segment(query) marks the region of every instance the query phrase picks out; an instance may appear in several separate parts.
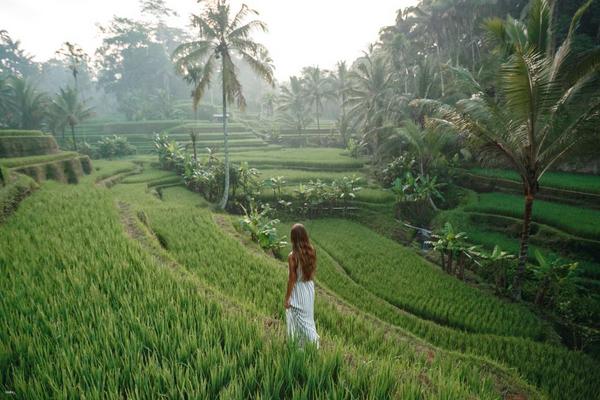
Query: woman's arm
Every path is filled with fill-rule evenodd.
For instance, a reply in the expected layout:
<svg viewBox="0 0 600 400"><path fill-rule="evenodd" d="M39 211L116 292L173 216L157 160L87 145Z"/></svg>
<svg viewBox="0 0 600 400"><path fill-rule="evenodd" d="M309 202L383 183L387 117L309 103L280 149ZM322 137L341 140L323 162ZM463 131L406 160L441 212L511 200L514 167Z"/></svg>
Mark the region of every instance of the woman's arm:
<svg viewBox="0 0 600 400"><path fill-rule="evenodd" d="M290 307L290 300L291 294L297 278L296 273L296 266L295 257L293 257L293 253L290 253L288 257L288 270L289 268L287 287L284 303L284 306L286 309Z"/></svg>

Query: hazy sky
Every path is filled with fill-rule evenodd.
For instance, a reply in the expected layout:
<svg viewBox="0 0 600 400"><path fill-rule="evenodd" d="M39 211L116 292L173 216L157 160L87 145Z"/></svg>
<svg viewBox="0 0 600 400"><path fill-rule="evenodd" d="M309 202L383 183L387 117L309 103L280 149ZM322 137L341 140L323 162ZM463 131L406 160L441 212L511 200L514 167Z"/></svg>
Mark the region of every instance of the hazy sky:
<svg viewBox="0 0 600 400"><path fill-rule="evenodd" d="M277 79L285 79L292 74L297 74L302 67L308 65L319 65L324 68L332 68L338 60L351 60L359 56L368 44L376 40L379 28L393 23L397 10L416 3L416 0L231 0L236 10L243 2L260 12L260 18L269 25L269 33L256 36L270 51L276 67ZM0 0L0 29L6 29L13 38L21 40L23 48L35 55L36 60L41 61L52 57L61 44L67 40L80 44L88 53L92 53L101 42L96 23L106 24L114 15L130 17L139 17L139 0ZM183 26L188 23L190 13L200 9L195 0L166 0L169 6L179 12L180 16L174 23Z"/></svg>

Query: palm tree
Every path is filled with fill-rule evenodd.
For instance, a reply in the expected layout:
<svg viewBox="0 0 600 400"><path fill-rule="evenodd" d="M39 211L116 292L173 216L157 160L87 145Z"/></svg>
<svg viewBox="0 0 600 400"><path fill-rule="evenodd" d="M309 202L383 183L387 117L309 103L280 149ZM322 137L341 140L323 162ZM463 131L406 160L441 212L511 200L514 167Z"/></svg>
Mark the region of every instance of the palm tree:
<svg viewBox="0 0 600 400"><path fill-rule="evenodd" d="M81 47L76 44L66 41L63 45L55 54L65 57L68 61L68 67L71 71L72 75L74 79L75 89L78 90L78 76L80 72L80 66L84 66L88 59L87 55Z"/></svg>
<svg viewBox="0 0 600 400"><path fill-rule="evenodd" d="M277 103L277 96L275 92L271 91L263 94L260 101L261 109L261 118L263 113L267 115L268 117L272 117L274 112L276 101Z"/></svg>
<svg viewBox="0 0 600 400"><path fill-rule="evenodd" d="M427 176L431 175L431 169L440 164L444 158L444 149L450 140L450 136L445 131L437 130L430 126L423 129L417 124L410 120L405 120L402 124L396 131L396 133L386 140L386 147L394 148L393 141L399 139L408 144L408 147L416 157L419 169L420 176ZM438 210L430 194L427 197L428 201L434 210Z"/></svg>
<svg viewBox="0 0 600 400"><path fill-rule="evenodd" d="M386 113L389 103L388 95L391 87L392 76L383 57L376 55L365 54L356 67L349 75L351 82L348 92L347 105L354 122L354 126L360 127L364 142L370 145L371 152L378 161L380 148L380 142L379 137L387 117Z"/></svg>
<svg viewBox="0 0 600 400"><path fill-rule="evenodd" d="M298 77L291 76L289 86L281 86L281 94L279 98L278 111L284 112L283 119L291 125L293 125L301 136L306 126L310 121L308 114L308 103L302 86L302 82Z"/></svg>
<svg viewBox="0 0 600 400"><path fill-rule="evenodd" d="M231 12L230 5L224 0L213 0L205 8L201 14L192 16L193 25L199 29L199 39L178 46L174 52L173 57L178 73L185 76L191 66L201 68L201 78L196 84L193 97L194 105L198 103L205 94L211 83L218 65L218 61L221 60L222 107L225 161L225 173L223 197L219 204L220 208L224 209L227 204L229 193L229 156L227 122L227 104L237 100L237 106L243 109L246 103L238 77L233 55L237 55L251 67L256 74L273 86L273 70L270 64L263 62L260 56L267 53L266 47L252 40L250 34L256 29L266 31L266 25L260 20L254 20L244 23L245 18L249 15L259 15L244 4L234 16Z"/></svg>
<svg viewBox="0 0 600 400"><path fill-rule="evenodd" d="M349 83L348 76L348 69L345 61L339 61L336 66L336 71L331 75L334 91L340 104L340 116L338 119L338 126L344 145L347 145L348 137L347 138L349 125L346 110L347 95Z"/></svg>
<svg viewBox="0 0 600 400"><path fill-rule="evenodd" d="M578 22L591 1L584 4L573 17L566 39L557 49L554 45L553 26L550 19L552 9L548 0L532 0L528 24L500 25L506 34L501 36L509 46L510 56L498 73L499 95L497 100L485 94L483 89L466 70L455 69L471 86L475 93L470 99L459 101L455 107L437 104L441 119L431 122L453 128L459 132L465 133L480 143L485 154L490 156L496 155L507 161L521 177L525 201L518 266L513 285L513 296L519 300L528 252L528 247L533 203L539 188L539 180L553 166L562 159L590 132L595 132L600 114L600 94L598 90L600 63L600 51L596 49L584 54L576 54L571 47Z"/></svg>
<svg viewBox="0 0 600 400"><path fill-rule="evenodd" d="M0 76L0 128L4 125L9 123L10 117L14 108L14 103L12 93L12 89L10 83L9 77L4 77Z"/></svg>
<svg viewBox="0 0 600 400"><path fill-rule="evenodd" d="M65 90L61 88L52 103L52 114L57 122L57 127L64 129L64 127L69 126L71 131L73 143L73 149L77 152L77 144L75 134L75 126L84 120L90 118L93 114L92 108L86 106L84 102L80 101L77 90L68 86Z"/></svg>
<svg viewBox="0 0 600 400"><path fill-rule="evenodd" d="M306 67L303 71L303 82L309 104L315 106L315 113L317 125L317 129L320 129L320 113L323 108L323 100L334 99L335 94L331 86L330 80L322 73L321 69L318 67Z"/></svg>
<svg viewBox="0 0 600 400"><path fill-rule="evenodd" d="M12 90L13 99L14 119L13 124L20 129L36 129L40 127L46 114L47 97L45 93L40 92L24 78L13 77L10 83Z"/></svg>

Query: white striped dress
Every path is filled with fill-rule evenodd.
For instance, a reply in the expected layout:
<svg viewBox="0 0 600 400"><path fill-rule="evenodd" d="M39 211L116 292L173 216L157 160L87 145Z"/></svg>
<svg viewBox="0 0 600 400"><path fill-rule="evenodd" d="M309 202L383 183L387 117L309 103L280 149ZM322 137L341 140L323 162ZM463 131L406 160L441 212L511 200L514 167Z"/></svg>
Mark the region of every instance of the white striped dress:
<svg viewBox="0 0 600 400"><path fill-rule="evenodd" d="M319 347L319 336L317 333L314 318L314 300L315 296L314 283L312 280L308 281L303 281L302 269L299 264L297 267L297 279L293 287L290 299L290 306L286 311L287 335L293 340L297 340L301 348L308 341L316 344L317 348Z"/></svg>

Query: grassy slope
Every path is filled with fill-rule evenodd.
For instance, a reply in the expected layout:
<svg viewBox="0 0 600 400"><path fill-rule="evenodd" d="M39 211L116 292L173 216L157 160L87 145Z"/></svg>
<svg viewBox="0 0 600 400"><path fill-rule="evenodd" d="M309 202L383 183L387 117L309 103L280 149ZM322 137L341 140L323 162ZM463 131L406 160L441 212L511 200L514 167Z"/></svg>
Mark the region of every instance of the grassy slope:
<svg viewBox="0 0 600 400"><path fill-rule="evenodd" d="M223 234L213 222L209 211L201 207L198 197L180 188L164 190L163 202L144 194L142 184L136 190L134 185L114 187L117 197L135 204L138 211L142 210L165 245L177 260L203 280L217 287L229 296L253 307L258 311L279 320L283 320L283 310L281 304L286 272L280 263L263 256L254 256L236 241ZM423 361L421 357L409 343L395 339L386 329L378 328L359 315L342 313L334 305L319 298L316 304L319 310L317 322L324 343L338 343L349 349L355 348L359 352L366 354L375 362L380 358L393 357L403 370L400 385L405 385L404 377L413 375L415 370ZM451 383L456 378L464 382L461 386L470 386L478 379L477 374L483 374L482 385L489 385L487 374L477 366L477 362L463 360L451 362L452 357L439 355L423 372L433 383L433 387L424 391L421 387L417 392L436 397L438 393L451 394L466 391ZM476 387L468 390L483 391L476 395L484 397L487 389ZM440 393L438 384L445 387ZM434 369L438 377L431 376Z"/></svg>
<svg viewBox="0 0 600 400"><path fill-rule="evenodd" d="M326 219L311 221L308 225L314 237L335 259L340 261L353 279L387 301L422 318L455 328L476 333L485 333L523 337L538 340L544 340L552 336L547 325L542 322L526 308L503 302L492 296L475 289L444 273L438 268L425 261L412 250L374 233L361 225L343 220Z"/></svg>
<svg viewBox="0 0 600 400"><path fill-rule="evenodd" d="M65 186L49 183L39 192L24 202L17 215L0 228L0 240L8 245L0 248L0 259L3 270L0 322L4 328L0 332L0 389L13 392L20 398L42 398L70 396L150 398L158 394L172 398L187 396L198 398L246 398L260 393L265 397L320 396L338 398L370 392L385 396L392 394L394 381L385 367L349 369L335 351L322 352L318 358L311 351L300 353L286 346L281 340L268 338L254 320L230 312L201 290L192 280L183 278L158 265L134 243L127 241L110 193L87 186Z"/></svg>
<svg viewBox="0 0 600 400"><path fill-rule="evenodd" d="M282 149L278 151L268 153L268 157L265 157L265 153L261 151L247 152L236 154L232 157L234 161L248 161L251 167L266 168L270 167L285 168L308 169L333 170L341 171L350 170L355 170L363 166L363 161L352 158L346 155L344 150L332 148L303 148L299 149Z"/></svg>
<svg viewBox="0 0 600 400"><path fill-rule="evenodd" d="M541 186L570 190L592 193L600 193L600 176L583 174L556 172L549 172L544 175L540 181ZM513 181L520 182L520 178L516 172L509 170L478 168L474 168L469 171L474 174L491 177L495 177Z"/></svg>
<svg viewBox="0 0 600 400"><path fill-rule="evenodd" d="M347 301L387 322L399 326L436 345L448 349L481 356L500 362L515 369L530 382L543 389L553 399L591 399L598 398L596 383L600 380L600 375L597 362L585 355L567 350L559 346L541 343L526 339L486 334L471 334L446 327L417 317L395 306L384 298L399 297L400 293L388 293L384 296L377 296L381 291L381 283L391 279L404 272L393 265L391 269L382 264L381 269L369 272L363 268L357 275L358 264L354 263L354 259L345 255L336 260L329 255L326 249L334 249L339 257L339 245L361 248L361 243L372 243L375 237L383 242L387 240L358 227L361 234L357 240L350 241L347 234L358 226L354 223L330 220L311 221L308 225L319 247L319 278L326 285ZM381 247L364 248L362 249L368 254L368 258L380 259ZM404 254L408 251L394 244L398 248L390 254ZM406 278L419 286L413 275ZM432 292L432 296L439 296L440 292ZM356 282L360 280L369 284L363 285ZM360 278L367 273L371 276Z"/></svg>
<svg viewBox="0 0 600 400"><path fill-rule="evenodd" d="M542 223L555 227L569 233L596 240L600 240L600 211L588 209L580 207L548 202L546 201L538 200L534 202L533 211L533 220ZM465 208L466 211L472 211L510 216L518 218L522 216L523 208L523 197L500 193L482 193L477 196L477 200L469 204Z"/></svg>
<svg viewBox="0 0 600 400"><path fill-rule="evenodd" d="M0 228L0 240L8 245L0 248L0 259L3 270L0 322L4 328L0 332L0 389L15 392L19 398L78 397L84 394L91 397L151 398L159 393L164 397L223 398L371 398L499 398L494 375L476 363L439 356L431 358L407 346L393 346L403 357L394 358L381 352L370 354L364 350L386 341L384 332L371 332L365 322L348 316L343 326L348 335L356 329L366 334L364 347L347 346L343 350L332 340L317 355L311 350L300 352L284 344L281 330L265 331L257 312L240 310L218 300L220 296L193 275L183 274L161 265L126 237L110 192L87 185L69 186L50 183L24 203L14 218ZM283 271L259 261L227 238L218 237L217 251L237 257L237 276L227 276L228 281L256 283L256 294L268 289L269 281L254 281L260 271L249 274L246 268L271 269L267 277L275 273L283 283ZM216 256L203 249L194 261L209 264L207 257ZM175 207L182 218L189 215L187 203ZM205 226L211 234L219 234L208 218ZM196 215L195 222L209 217L206 211Z"/></svg>

